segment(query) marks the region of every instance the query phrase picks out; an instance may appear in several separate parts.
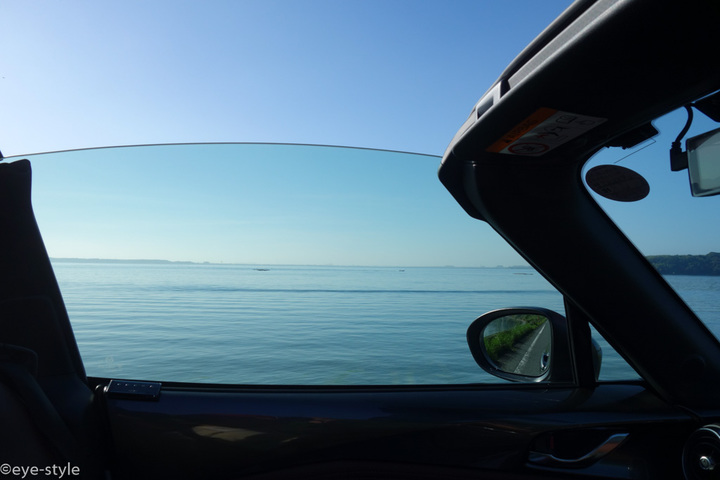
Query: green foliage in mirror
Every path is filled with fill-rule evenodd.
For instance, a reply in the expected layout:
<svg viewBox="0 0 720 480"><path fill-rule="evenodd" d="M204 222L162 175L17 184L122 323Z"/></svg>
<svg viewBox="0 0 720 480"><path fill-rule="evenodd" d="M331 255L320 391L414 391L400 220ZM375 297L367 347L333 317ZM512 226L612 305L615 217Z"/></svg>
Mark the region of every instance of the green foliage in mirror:
<svg viewBox="0 0 720 480"><path fill-rule="evenodd" d="M538 377L544 374L549 366L552 336L550 328L546 328L549 320L544 316L536 314L517 314L500 317L487 324L482 334L485 350L490 361L499 369L511 373L534 377Z"/></svg>

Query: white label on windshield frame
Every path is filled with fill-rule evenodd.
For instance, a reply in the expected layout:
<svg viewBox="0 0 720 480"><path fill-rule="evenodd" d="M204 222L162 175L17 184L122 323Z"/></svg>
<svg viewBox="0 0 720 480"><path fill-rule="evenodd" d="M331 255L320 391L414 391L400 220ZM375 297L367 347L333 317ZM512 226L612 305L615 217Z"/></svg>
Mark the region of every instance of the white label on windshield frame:
<svg viewBox="0 0 720 480"><path fill-rule="evenodd" d="M562 145L608 120L604 118L575 114L548 108L540 108L535 112L500 138L487 149L488 152L522 156L540 156Z"/></svg>

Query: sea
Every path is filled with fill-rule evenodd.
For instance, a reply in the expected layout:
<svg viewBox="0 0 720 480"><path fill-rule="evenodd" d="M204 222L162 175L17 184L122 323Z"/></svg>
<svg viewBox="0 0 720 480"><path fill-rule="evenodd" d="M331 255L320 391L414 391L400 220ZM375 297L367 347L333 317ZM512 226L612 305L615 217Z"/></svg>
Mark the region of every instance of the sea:
<svg viewBox="0 0 720 480"><path fill-rule="evenodd" d="M531 268L375 267L194 264L163 262L119 262L56 260L52 263L63 295L86 371L89 376L125 379L243 385L405 385L503 383L480 369L473 359L466 342L466 329L477 317L491 310L515 306L539 306L563 313L562 296ZM667 279L716 335L720 335L720 277L671 276ZM632 368L594 331L604 355L599 380L608 381L639 378Z"/></svg>

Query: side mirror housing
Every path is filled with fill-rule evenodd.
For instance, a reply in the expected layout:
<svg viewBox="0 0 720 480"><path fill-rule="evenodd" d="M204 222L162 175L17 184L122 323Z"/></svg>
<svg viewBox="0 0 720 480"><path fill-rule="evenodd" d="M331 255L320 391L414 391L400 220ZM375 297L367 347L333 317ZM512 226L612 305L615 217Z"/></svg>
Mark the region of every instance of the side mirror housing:
<svg viewBox="0 0 720 480"><path fill-rule="evenodd" d="M574 372L569 341L567 321L563 316L544 308L528 308L522 307L496 310L482 315L469 326L467 333L467 341L476 363L487 372L497 377L516 382L539 382L548 381L569 383L574 381Z"/></svg>

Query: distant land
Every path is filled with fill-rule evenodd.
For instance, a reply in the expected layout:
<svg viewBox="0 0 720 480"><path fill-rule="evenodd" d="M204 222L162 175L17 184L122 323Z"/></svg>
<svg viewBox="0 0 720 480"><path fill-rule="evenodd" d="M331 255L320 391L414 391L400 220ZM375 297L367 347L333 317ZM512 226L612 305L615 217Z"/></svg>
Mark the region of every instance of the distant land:
<svg viewBox="0 0 720 480"><path fill-rule="evenodd" d="M328 267L332 266L347 267L379 267L375 265L336 265L332 264L320 265L290 264L261 264L249 263L213 262L177 261L157 259L113 259L97 258L51 257L50 260L55 263L84 263L91 264L95 263L102 264L138 264L171 265L236 265L255 266L259 265L276 266L315 266ZM504 266L500 265L489 267L458 267L451 265L446 265L441 267L435 266L428 267L418 266L387 265L380 267L395 268L472 268L495 269L533 269L528 265L522 265Z"/></svg>
<svg viewBox="0 0 720 480"><path fill-rule="evenodd" d="M646 257L655 268L663 275L687 275L710 276L720 276L720 253L712 252L705 255L658 255ZM254 264L242 264L203 262L160 260L156 259L111 259L89 258L51 258L51 262L66 263L100 263L123 264L190 265L256 265ZM532 269L528 266L497 266L493 267L471 267L469 268L512 269ZM445 266L444 268L459 268L452 266Z"/></svg>
<svg viewBox="0 0 720 480"><path fill-rule="evenodd" d="M51 258L51 262L68 263L112 263L127 264L131 263L152 264L171 264L192 265L199 264L197 265L210 264L210 262L173 261L168 260L146 259L111 259L89 258Z"/></svg>
<svg viewBox="0 0 720 480"><path fill-rule="evenodd" d="M663 275L688 275L711 276L720 276L720 253L712 252L705 255L666 255L648 256L647 258L654 267Z"/></svg>

